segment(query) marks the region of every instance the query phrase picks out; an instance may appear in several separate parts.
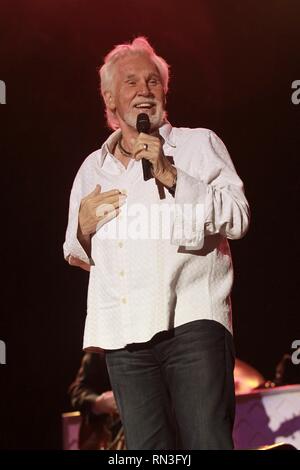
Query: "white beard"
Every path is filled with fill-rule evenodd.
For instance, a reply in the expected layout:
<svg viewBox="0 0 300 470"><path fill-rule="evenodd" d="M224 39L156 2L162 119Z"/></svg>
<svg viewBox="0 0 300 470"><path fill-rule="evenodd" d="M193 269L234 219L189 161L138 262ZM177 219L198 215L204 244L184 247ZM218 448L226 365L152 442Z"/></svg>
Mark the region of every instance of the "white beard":
<svg viewBox="0 0 300 470"><path fill-rule="evenodd" d="M155 114L151 115L148 114L151 126L151 131L153 131L159 128L162 124L165 119L165 113L161 106L157 106ZM136 128L136 121L137 117L132 114L134 113L129 112L124 114L124 119L125 123L131 127ZM141 109L140 113L146 112L145 111Z"/></svg>

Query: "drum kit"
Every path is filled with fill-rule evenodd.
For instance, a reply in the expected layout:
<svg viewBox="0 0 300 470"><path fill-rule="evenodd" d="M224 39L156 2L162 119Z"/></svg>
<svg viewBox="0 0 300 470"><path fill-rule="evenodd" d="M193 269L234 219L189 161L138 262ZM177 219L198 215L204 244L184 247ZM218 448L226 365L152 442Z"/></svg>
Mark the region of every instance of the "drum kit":
<svg viewBox="0 0 300 470"><path fill-rule="evenodd" d="M236 358L234 372L235 394L239 395L250 392L256 389L268 389L279 386L294 383L299 383L299 380L294 380L295 378L289 376L290 366L292 363L292 359L291 354L285 353L276 366L275 371L275 377L271 380L266 380L255 368L243 361Z"/></svg>
<svg viewBox="0 0 300 470"><path fill-rule="evenodd" d="M251 392L253 390L260 387L265 388L267 383L263 376L253 367L240 359L235 359L234 377L235 391L236 395L238 395Z"/></svg>
<svg viewBox="0 0 300 470"><path fill-rule="evenodd" d="M285 355L276 368L276 376L274 381L266 381L262 374L249 364L237 358L235 359L234 376L235 394L238 395L246 394L250 393L256 389L262 389L271 388L279 385L282 378L282 373L284 366L284 361L286 361L286 357ZM84 437L79 448L86 450L96 449L103 450L126 450L124 432L123 427L120 419L118 415L113 416L108 416L100 428L98 428L97 433L93 435L93 439L87 439L87 435L83 436L81 431L81 437Z"/></svg>

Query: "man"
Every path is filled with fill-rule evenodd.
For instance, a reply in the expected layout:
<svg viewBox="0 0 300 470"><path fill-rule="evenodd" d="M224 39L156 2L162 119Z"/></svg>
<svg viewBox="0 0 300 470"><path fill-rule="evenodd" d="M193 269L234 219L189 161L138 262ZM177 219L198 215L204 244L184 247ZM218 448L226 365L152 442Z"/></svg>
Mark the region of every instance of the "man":
<svg viewBox="0 0 300 470"><path fill-rule="evenodd" d="M158 57L146 39L139 37L130 44L116 46L107 56L100 70L101 91L105 104L108 123L115 131L102 146L85 160L75 179L70 198L69 220L64 248L65 256L69 263L90 270L87 313L84 338L84 350L104 349L111 382L123 423L127 449L233 449L232 432L234 416L233 350L230 296L233 277L231 258L227 239L240 239L247 230L249 219L248 205L244 195L242 182L236 173L224 144L211 130L173 128L166 119L166 94L168 89L169 69L164 59ZM150 134L136 132L137 117L141 113L147 114L150 122ZM144 181L141 159L150 161L153 178Z"/></svg>
<svg viewBox="0 0 300 470"><path fill-rule="evenodd" d="M79 447L81 450L124 449L124 438L122 426L114 396L111 388L104 355L103 351L98 353L85 353L75 379L69 389L72 406L81 412L81 423L79 437Z"/></svg>

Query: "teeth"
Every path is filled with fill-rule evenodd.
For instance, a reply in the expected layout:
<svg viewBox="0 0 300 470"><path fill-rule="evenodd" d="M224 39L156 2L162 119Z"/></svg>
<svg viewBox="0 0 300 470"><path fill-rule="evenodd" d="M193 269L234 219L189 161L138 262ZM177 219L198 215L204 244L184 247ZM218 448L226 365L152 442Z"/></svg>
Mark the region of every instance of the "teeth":
<svg viewBox="0 0 300 470"><path fill-rule="evenodd" d="M135 107L140 108L146 108L144 107L149 108L150 108L153 106L149 103L140 103L142 104L135 105Z"/></svg>

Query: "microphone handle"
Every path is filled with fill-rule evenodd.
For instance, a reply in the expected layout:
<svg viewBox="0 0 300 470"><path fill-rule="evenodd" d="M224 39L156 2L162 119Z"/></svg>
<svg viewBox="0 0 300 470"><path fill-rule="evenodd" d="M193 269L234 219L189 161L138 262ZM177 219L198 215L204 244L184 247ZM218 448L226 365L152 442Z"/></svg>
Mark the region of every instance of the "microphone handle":
<svg viewBox="0 0 300 470"><path fill-rule="evenodd" d="M152 166L149 160L142 158L142 163L143 173L144 181L146 181L152 178L153 177L151 172L151 168Z"/></svg>

